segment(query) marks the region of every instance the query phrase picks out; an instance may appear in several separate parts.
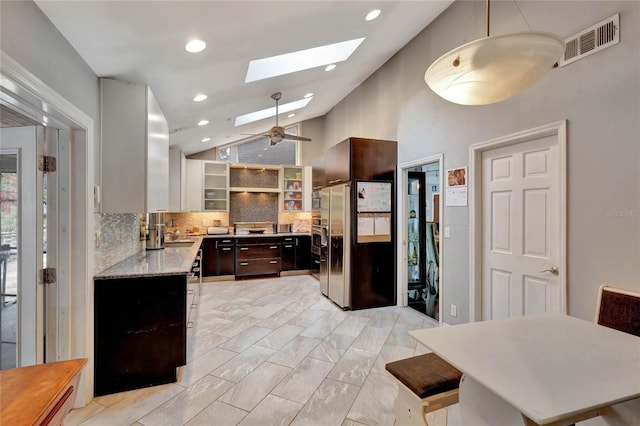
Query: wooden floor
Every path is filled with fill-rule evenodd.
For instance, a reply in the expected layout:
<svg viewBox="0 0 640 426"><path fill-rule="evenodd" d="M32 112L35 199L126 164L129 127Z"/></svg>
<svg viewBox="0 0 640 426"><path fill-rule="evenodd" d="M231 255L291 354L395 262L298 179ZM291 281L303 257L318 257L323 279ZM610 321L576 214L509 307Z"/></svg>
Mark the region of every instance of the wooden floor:
<svg viewBox="0 0 640 426"><path fill-rule="evenodd" d="M95 398L86 408L72 411L65 422L66 426L81 425L262 425L394 425L393 407L398 385L383 368L387 362L427 352L406 331L436 326L435 322L409 308L388 307L350 312L342 310L320 294L317 280L308 275L229 282L205 283L197 305L195 327L189 333L188 364L183 370L178 383ZM459 424L457 405L449 409L449 425ZM429 424L442 425L443 412L435 412Z"/></svg>

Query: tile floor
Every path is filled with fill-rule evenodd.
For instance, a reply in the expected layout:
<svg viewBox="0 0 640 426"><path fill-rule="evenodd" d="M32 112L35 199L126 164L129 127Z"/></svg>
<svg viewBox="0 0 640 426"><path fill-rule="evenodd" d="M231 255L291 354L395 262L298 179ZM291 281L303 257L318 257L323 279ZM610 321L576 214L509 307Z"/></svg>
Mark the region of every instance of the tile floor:
<svg viewBox="0 0 640 426"><path fill-rule="evenodd" d="M393 406L398 386L384 368L386 363L429 351L408 336L406 331L437 326L434 322L409 308L390 307L344 312L320 294L317 280L307 275L277 278L213 283L204 283L194 312L195 324L188 336L188 365L182 369L178 383L98 397L84 408L72 411L64 423L68 426L79 425L129 426L176 425L295 425L350 426L395 424ZM449 425L459 424L458 406L449 408ZM444 424L444 412L431 413L430 425Z"/></svg>

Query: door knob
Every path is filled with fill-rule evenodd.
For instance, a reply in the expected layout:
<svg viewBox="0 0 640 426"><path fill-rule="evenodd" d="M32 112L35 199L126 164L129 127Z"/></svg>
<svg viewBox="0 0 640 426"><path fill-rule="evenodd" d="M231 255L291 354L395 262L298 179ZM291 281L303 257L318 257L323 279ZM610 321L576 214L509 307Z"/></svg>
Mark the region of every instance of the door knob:
<svg viewBox="0 0 640 426"><path fill-rule="evenodd" d="M539 272L550 272L555 275L556 275L560 272L559 271L558 267L554 266L553 266L549 268L541 271Z"/></svg>

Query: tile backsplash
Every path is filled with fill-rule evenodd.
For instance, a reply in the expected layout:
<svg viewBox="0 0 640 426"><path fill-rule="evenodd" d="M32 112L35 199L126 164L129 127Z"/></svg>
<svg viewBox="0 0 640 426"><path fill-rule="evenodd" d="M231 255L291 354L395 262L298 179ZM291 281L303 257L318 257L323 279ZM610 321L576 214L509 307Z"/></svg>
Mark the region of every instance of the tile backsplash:
<svg viewBox="0 0 640 426"><path fill-rule="evenodd" d="M94 214L95 232L95 273L100 272L129 257L144 250L145 242L140 240L140 214L103 214Z"/></svg>

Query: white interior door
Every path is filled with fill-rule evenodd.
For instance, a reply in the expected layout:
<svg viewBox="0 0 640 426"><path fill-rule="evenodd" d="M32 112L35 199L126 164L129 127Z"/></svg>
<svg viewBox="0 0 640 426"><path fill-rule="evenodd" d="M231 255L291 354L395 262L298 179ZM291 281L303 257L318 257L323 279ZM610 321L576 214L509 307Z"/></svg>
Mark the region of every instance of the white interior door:
<svg viewBox="0 0 640 426"><path fill-rule="evenodd" d="M0 251L9 251L8 256L3 256L3 267L7 272L1 275L2 287L1 305L3 338L2 342L3 356L2 368L33 365L45 361L45 334L55 343L55 321L48 321L51 317L55 318L57 303L55 288L41 285L42 277L41 272L44 267L55 267L56 259L56 181L54 177L38 170L38 160L48 146L57 147L57 130L32 126L0 129L0 152L3 162L2 178L3 183L2 218L4 223ZM7 334L14 336L15 342L13 347L5 346ZM13 363L8 356L13 349ZM3 167L12 163L12 167Z"/></svg>
<svg viewBox="0 0 640 426"><path fill-rule="evenodd" d="M559 150L555 134L487 151L482 152L482 305L483 319L497 319L543 312L561 312L563 295L559 274L561 238L560 219L560 177L558 172Z"/></svg>

